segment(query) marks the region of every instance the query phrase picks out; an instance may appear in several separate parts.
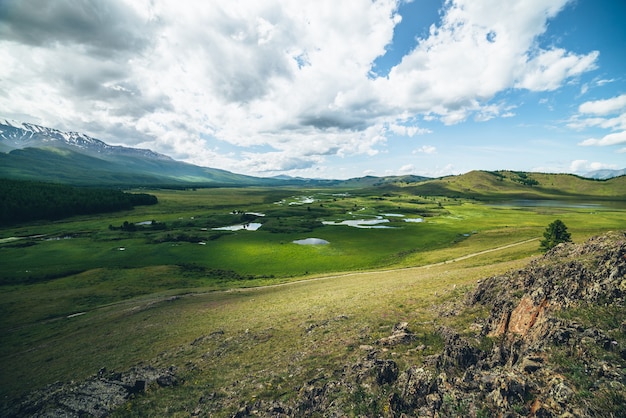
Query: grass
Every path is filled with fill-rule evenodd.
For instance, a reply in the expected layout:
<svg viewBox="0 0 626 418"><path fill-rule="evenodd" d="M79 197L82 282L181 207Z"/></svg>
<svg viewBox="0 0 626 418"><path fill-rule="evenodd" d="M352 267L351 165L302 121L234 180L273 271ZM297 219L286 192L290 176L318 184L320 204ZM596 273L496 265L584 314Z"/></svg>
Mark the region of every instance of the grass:
<svg viewBox="0 0 626 418"><path fill-rule="evenodd" d="M94 373L103 366L116 371L148 359L162 366L177 365L188 381L180 390L164 392L137 399L130 410L148 408L160 416L169 405L184 405L208 392L216 391L226 397L233 382L243 382L235 389L241 399L257 391L259 384L280 385L282 389L273 389L268 396L282 390L291 395L297 383L319 378L331 378L338 364L349 364L364 355L358 347L390 334L393 324L405 320L410 322L412 330L424 337L414 345L426 343L429 349L419 353L404 350L400 357L389 352L390 357L405 365L421 356L435 352L438 347L432 337L438 318L430 308L454 289L454 285L472 285L479 277L513 267L517 261L488 267L465 267L461 261L452 272L445 266L378 273L347 275L321 280L296 283L276 288L263 288L189 295L175 300L156 295L96 309L81 316L27 325L12 334L10 349L2 353L3 369L8 371L7 381L14 382L16 392L37 383L82 378ZM20 364L28 359L29 367L5 368L5 361Z"/></svg>
<svg viewBox="0 0 626 418"><path fill-rule="evenodd" d="M331 380L337 368L363 358L362 346L388 335L395 322L408 321L427 350L415 351L413 346L386 354L404 367L439 348L434 326L448 320L460 329L468 328L479 311L451 319L439 318L433 307L459 297L479 279L521 265L538 252L538 240L547 224L557 217L567 225L575 242L610 229L624 229L626 225L621 208L542 208L494 207L467 200L416 196L404 193L378 195L364 191L346 195L320 190L206 189L194 191L156 191L160 204L101 217L79 217L52 223L32 223L2 230L0 238L44 235L55 240L32 238L0 243L0 332L0 369L4 374L0 395L3 399L58 380L82 379L102 368L119 371L141 362L178 367L186 381L184 385L135 399L116 414L133 416L137 410L150 415L188 416L209 394L226 414L236 412L232 394L247 402L255 394L271 399L296 396L302 382ZM312 221L352 219L383 214L396 213L425 218L423 223L406 223L399 217L390 217L392 229L358 229L341 226L308 226ZM258 221L282 223L282 233L264 231L210 232L211 226L238 223L242 215L231 211L265 213ZM166 231L145 230L132 233L111 229L107 226L154 219L169 226ZM331 243L324 246L297 246L290 241L309 237L323 238ZM162 241L165 235L205 238L205 246L191 241ZM289 205L302 196L315 196L316 202L306 205Z"/></svg>

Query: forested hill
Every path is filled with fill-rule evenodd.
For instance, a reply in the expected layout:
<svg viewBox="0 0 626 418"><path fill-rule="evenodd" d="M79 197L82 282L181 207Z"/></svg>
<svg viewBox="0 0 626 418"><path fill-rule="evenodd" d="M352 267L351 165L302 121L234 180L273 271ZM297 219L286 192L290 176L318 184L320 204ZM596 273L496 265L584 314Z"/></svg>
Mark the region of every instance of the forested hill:
<svg viewBox="0 0 626 418"><path fill-rule="evenodd" d="M158 200L154 195L127 193L119 190L100 188L83 188L57 184L16 180L0 179L0 225L6 225L33 220L55 220L76 215L110 212L131 209L135 206L157 204Z"/></svg>

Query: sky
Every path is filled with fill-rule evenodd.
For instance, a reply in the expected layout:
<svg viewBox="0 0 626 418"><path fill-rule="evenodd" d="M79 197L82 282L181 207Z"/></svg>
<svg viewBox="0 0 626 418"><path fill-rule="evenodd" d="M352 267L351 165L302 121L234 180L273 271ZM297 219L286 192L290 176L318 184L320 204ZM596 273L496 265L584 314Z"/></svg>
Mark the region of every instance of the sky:
<svg viewBox="0 0 626 418"><path fill-rule="evenodd" d="M477 170L513 170L583 174L598 169L626 168L626 2L622 0L229 0L0 0L0 117L88 134L113 145L147 148L193 164L262 177L280 175L342 179L365 176L414 175L437 177Z"/></svg>

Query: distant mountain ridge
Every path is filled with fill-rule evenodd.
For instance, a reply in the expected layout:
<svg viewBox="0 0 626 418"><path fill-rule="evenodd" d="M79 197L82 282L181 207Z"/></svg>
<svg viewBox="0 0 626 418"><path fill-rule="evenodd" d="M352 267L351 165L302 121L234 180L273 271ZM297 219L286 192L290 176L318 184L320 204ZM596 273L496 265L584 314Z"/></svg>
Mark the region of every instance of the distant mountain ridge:
<svg viewBox="0 0 626 418"><path fill-rule="evenodd" d="M139 156L152 159L173 161L173 159L165 155L157 153L148 149L144 149L109 145L102 141L79 132L66 132L29 123L23 123L6 119L0 119L0 140L5 149L21 149L29 147L33 147L38 148L48 146L77 148L89 154L93 154L103 156L114 155L121 156Z"/></svg>
<svg viewBox="0 0 626 418"><path fill-rule="evenodd" d="M0 178L43 181L79 185L99 186L104 185L126 187L130 186L203 187L234 186L283 186L287 185L369 187L425 181L430 178L412 175L380 177L369 176L344 180L312 179L282 175L266 178L243 175L219 169L197 166L172 159L168 156L146 149L110 145L100 140L80 132L67 132L30 123L26 123L0 118Z"/></svg>
<svg viewBox="0 0 626 418"><path fill-rule="evenodd" d="M271 185L286 182L275 179L267 179L237 174L224 170L197 166L175 160L162 154L146 149L110 145L100 140L79 132L67 132L30 123L22 123L0 118L0 177L16 179L44 181L77 185L101 185L129 187L138 186L177 186L184 187L196 185L215 186Z"/></svg>
<svg viewBox="0 0 626 418"><path fill-rule="evenodd" d="M604 169L592 171L585 174L584 177L596 179L608 179L621 176L626 175L626 168L619 170Z"/></svg>

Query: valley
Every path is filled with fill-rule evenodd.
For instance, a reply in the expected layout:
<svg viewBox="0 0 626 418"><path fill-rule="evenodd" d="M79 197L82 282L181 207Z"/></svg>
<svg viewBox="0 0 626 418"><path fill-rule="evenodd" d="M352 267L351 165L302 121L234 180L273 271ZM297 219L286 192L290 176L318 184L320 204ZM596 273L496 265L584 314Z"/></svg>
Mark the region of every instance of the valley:
<svg viewBox="0 0 626 418"><path fill-rule="evenodd" d="M624 67L626 1L607 1L367 0L332 1L0 0L0 418L420 418L626 418L626 81Z"/></svg>
<svg viewBox="0 0 626 418"><path fill-rule="evenodd" d="M626 230L620 178L598 183L593 196L580 194L563 203L563 193L550 194L527 184L525 194L540 193L544 200L518 202L517 186L495 188L478 198L463 195L463 175L448 182L451 195L428 194L429 183L400 183L358 188L324 188L258 187L131 190L156 196L158 204L99 215L81 215L53 221L35 221L3 227L0 238L0 328L5 336L0 345L0 367L5 375L1 390L5 412L26 401L23 411L60 407L73 385L110 382L135 370L160 370L161 378L177 384L156 384L156 375L140 393L122 395L120 403L107 409L105 400L93 401L115 415L231 416L256 409L270 416L269 410L314 411L317 406L308 390L338 381L339 372L351 377L335 392L337 411L351 415L385 414L393 387L368 383L372 371L352 369L373 351L379 361L393 361L401 370L438 353L446 344L439 327L451 327L466 335L490 312L488 307L446 313L487 277L504 273L540 257L539 240L548 223L561 218L577 243L610 230ZM407 322L413 336L408 344L388 346L377 341L394 335L394 325ZM322 245L298 245L302 240L324 240ZM327 392L318 403L328 406Z"/></svg>

